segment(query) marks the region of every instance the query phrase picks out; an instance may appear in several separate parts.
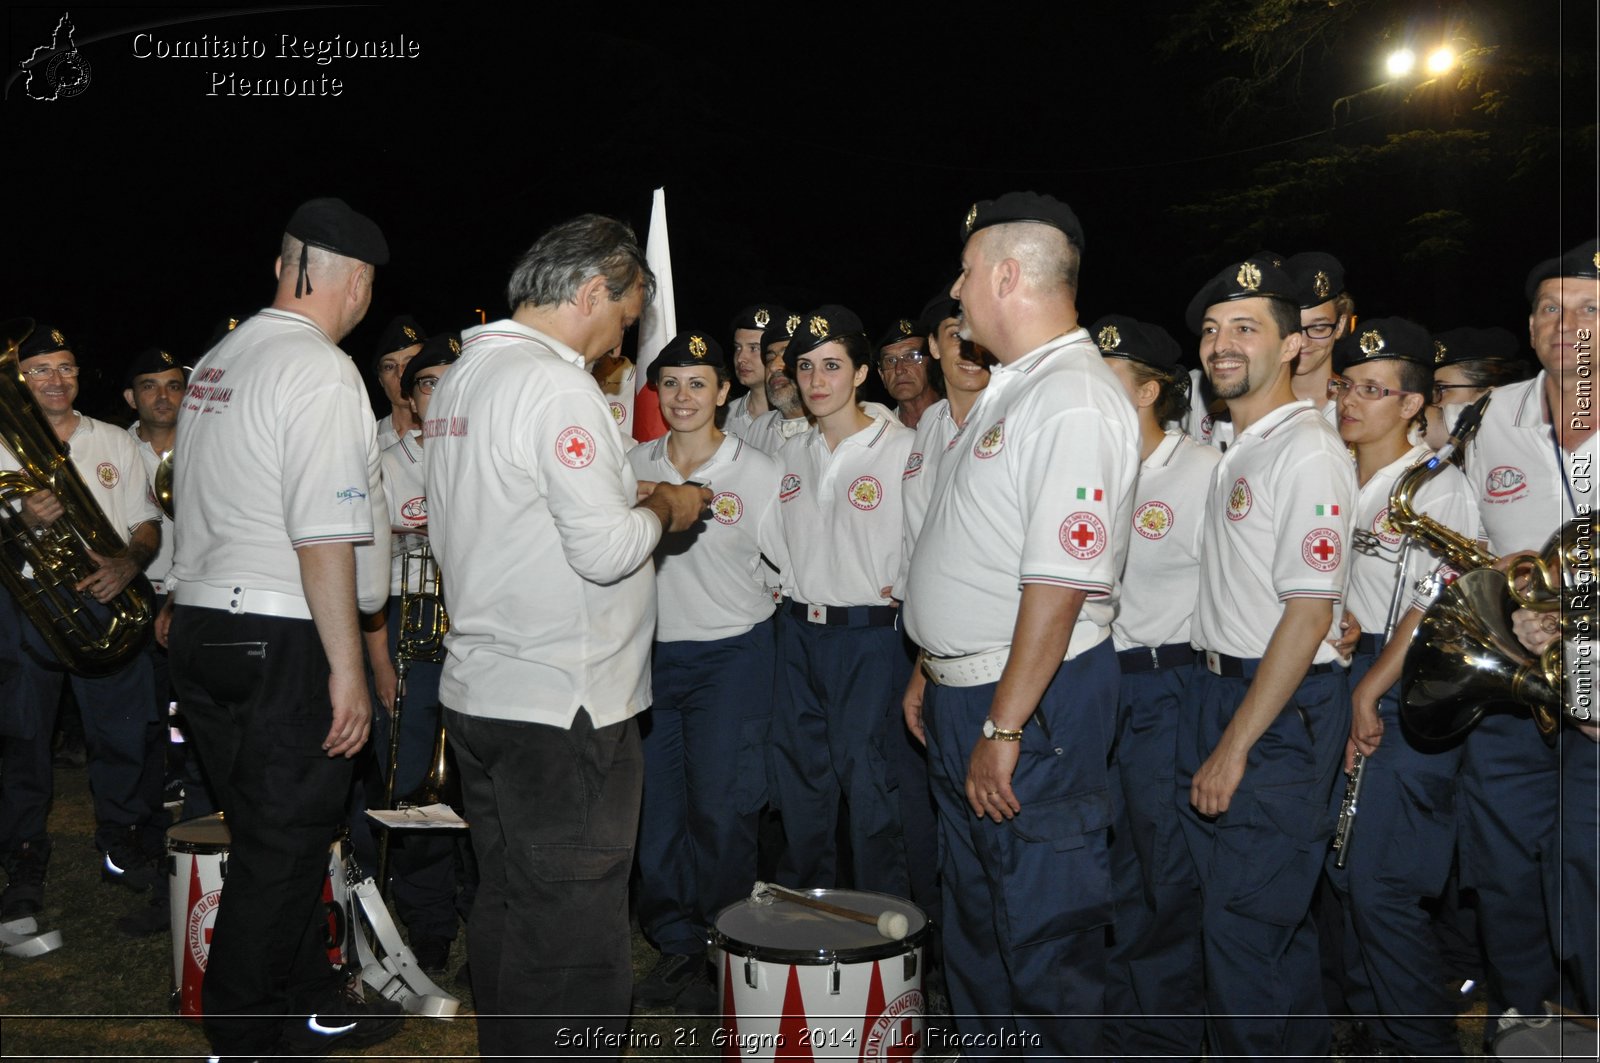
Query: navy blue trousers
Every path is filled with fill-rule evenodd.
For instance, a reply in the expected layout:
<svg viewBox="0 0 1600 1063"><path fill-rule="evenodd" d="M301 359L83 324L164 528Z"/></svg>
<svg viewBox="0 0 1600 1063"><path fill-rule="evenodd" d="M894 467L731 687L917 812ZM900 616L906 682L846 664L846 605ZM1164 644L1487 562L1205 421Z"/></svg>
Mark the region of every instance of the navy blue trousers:
<svg viewBox="0 0 1600 1063"><path fill-rule="evenodd" d="M1331 1047L1331 1029L1322 995L1318 943L1309 910L1334 824L1326 809L1349 732L1350 713L1347 682L1343 671L1307 676L1250 751L1244 775L1227 811L1213 820L1199 815L1188 802L1193 776L1215 748L1250 684L1250 678L1226 678L1198 669L1191 704L1180 725L1176 797L1202 896L1202 933L1211 1059L1326 1055Z"/></svg>
<svg viewBox="0 0 1600 1063"><path fill-rule="evenodd" d="M945 919L942 932L946 974L956 1025L964 1035L981 1034L989 1045L1022 1044L1030 1055L1092 1056L1100 1050L1109 924L1113 921L1108 833L1113 817L1108 763L1115 735L1119 670L1109 640L1061 665L1025 729L1011 786L1023 811L1000 825L972 813L964 789L971 754L990 710L997 684L962 688L927 685L924 714L930 769L939 816ZM992 1051L964 1047L963 1058L1016 1054L1018 1049Z"/></svg>
<svg viewBox="0 0 1600 1063"><path fill-rule="evenodd" d="M766 693L772 689L775 647L774 626L770 619L739 635L712 641L656 642L652 662L653 706L641 719L644 776L638 847L640 882L637 904L641 928L662 953L692 955L704 953L708 928L721 909L749 895L756 873L757 816L766 799L765 755L772 709Z"/></svg>
<svg viewBox="0 0 1600 1063"><path fill-rule="evenodd" d="M1488 1014L1491 1020L1511 1006L1526 1014L1543 1013L1543 1001L1555 998L1559 983L1555 927L1559 886L1558 823L1560 789L1558 752L1547 746L1526 714L1488 713L1465 739L1459 783L1460 825L1459 856L1462 887L1476 892L1479 930L1484 956Z"/></svg>
<svg viewBox="0 0 1600 1063"><path fill-rule="evenodd" d="M1597 846L1600 842L1600 746L1569 724L1562 735L1562 780L1563 796L1560 834L1562 846L1562 951L1571 971L1578 977L1571 997L1579 1008L1592 1014L1600 1007L1600 991L1597 987L1597 955L1600 951L1600 931L1597 927L1597 910L1600 906L1600 882L1597 878Z"/></svg>
<svg viewBox="0 0 1600 1063"><path fill-rule="evenodd" d="M1440 896L1446 888L1456 845L1455 782L1461 756L1460 744L1432 752L1420 752L1407 741L1399 724L1398 684L1380 699L1379 710L1385 733L1377 752L1366 760L1345 869L1339 870L1330 852L1325 871L1339 897L1343 918L1343 965L1350 1011L1368 1017L1381 1043L1402 1055L1459 1056L1453 1004L1444 991L1448 975L1430 915L1421 902ZM1377 655L1358 652L1349 670L1352 688L1369 671ZM1336 822L1346 787L1338 780L1331 796L1329 816Z"/></svg>
<svg viewBox="0 0 1600 1063"><path fill-rule="evenodd" d="M1188 711L1195 665L1181 665L1155 671L1122 675L1114 776L1119 800L1111 848L1116 924L1106 1002L1108 1052L1118 1056L1158 1055L1195 1058L1201 1052L1205 1004L1201 978L1200 894L1173 795L1180 718Z"/></svg>
<svg viewBox="0 0 1600 1063"><path fill-rule="evenodd" d="M893 727L895 741L904 725L900 704L909 672L898 629L887 626L853 627L813 625L780 612L778 619L778 652L772 726L771 783L782 818L788 848L776 873L781 884L796 888L833 888L839 885L836 828L841 798L847 803L853 887L910 897L910 886L899 805L885 751Z"/></svg>

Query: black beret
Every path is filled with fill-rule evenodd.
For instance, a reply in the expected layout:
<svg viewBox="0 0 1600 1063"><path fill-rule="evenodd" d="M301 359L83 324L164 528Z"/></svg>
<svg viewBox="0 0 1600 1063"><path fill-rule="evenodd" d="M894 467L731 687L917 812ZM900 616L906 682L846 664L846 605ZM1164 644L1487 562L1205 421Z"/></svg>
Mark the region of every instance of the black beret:
<svg viewBox="0 0 1600 1063"><path fill-rule="evenodd" d="M1434 346L1431 334L1419 324L1403 318L1393 317L1362 321L1358 332L1348 334L1335 343L1334 362L1342 370L1361 363L1385 360L1403 360L1433 368Z"/></svg>
<svg viewBox="0 0 1600 1063"><path fill-rule="evenodd" d="M898 318L885 328L873 345L873 351L878 352L888 345L912 339L923 340L927 334L921 327L920 321L916 321L906 318Z"/></svg>
<svg viewBox="0 0 1600 1063"><path fill-rule="evenodd" d="M1600 239L1591 239L1575 247L1559 257L1542 262L1529 273L1525 289L1526 298L1531 302L1534 298L1541 283L1546 280L1561 277L1571 277L1592 280L1600 279Z"/></svg>
<svg viewBox="0 0 1600 1063"><path fill-rule="evenodd" d="M1255 297L1275 298L1297 305L1294 294L1294 286L1287 273L1272 264L1270 259L1253 257L1234 263L1219 271L1194 297L1186 310L1186 324L1195 334L1199 335L1206 309L1220 303Z"/></svg>
<svg viewBox="0 0 1600 1063"><path fill-rule="evenodd" d="M1128 358L1169 372L1178 365L1182 353L1178 344L1166 330L1157 325L1145 323L1124 315L1105 315L1088 329L1104 356Z"/></svg>
<svg viewBox="0 0 1600 1063"><path fill-rule="evenodd" d="M786 366L791 375L796 358L827 343L854 335L866 340L865 328L859 318L847 308L836 304L827 304L800 316L801 320L785 353Z"/></svg>
<svg viewBox="0 0 1600 1063"><path fill-rule="evenodd" d="M1282 266L1294 285L1296 301L1302 310L1316 307L1345 292L1344 266L1333 256L1323 252L1304 252L1291 256Z"/></svg>
<svg viewBox="0 0 1600 1063"><path fill-rule="evenodd" d="M374 359L380 359L384 355L424 342L429 337L418 321L411 314L400 314L392 318L385 326L374 349Z"/></svg>
<svg viewBox="0 0 1600 1063"><path fill-rule="evenodd" d="M428 338L418 352L406 364L400 377L400 389L403 397L410 397L417 376L422 370L436 366L453 364L459 357L461 346L458 332L446 332Z"/></svg>
<svg viewBox="0 0 1600 1063"><path fill-rule="evenodd" d="M732 320L729 327L730 334L739 330L759 330L763 332L776 322L780 322L788 316L788 311L779 304L768 302L754 304L739 311Z"/></svg>
<svg viewBox="0 0 1600 1063"><path fill-rule="evenodd" d="M948 287L932 298L922 309L920 317L920 328L926 334L932 334L944 320L960 317L960 304L948 294Z"/></svg>
<svg viewBox="0 0 1600 1063"><path fill-rule="evenodd" d="M1483 361L1517 362L1523 359L1525 349L1514 334L1504 328L1496 326L1487 328L1461 327L1434 334L1433 363L1436 368L1468 362Z"/></svg>
<svg viewBox="0 0 1600 1063"><path fill-rule="evenodd" d="M707 332L681 332L665 345L647 370L647 378L652 384L658 380L661 370L665 368L691 366L705 366L725 371L727 367L721 345Z"/></svg>
<svg viewBox="0 0 1600 1063"><path fill-rule="evenodd" d="M339 198L326 197L309 200L295 210L286 227L287 234L310 246L374 265L386 265L389 260L389 249L381 230L371 219L355 211Z"/></svg>
<svg viewBox="0 0 1600 1063"><path fill-rule="evenodd" d="M143 375L156 374L175 369L182 371L184 379L188 379L189 367L183 365L167 351L158 347L148 347L136 354L127 367L124 380L125 387L131 388L136 378Z"/></svg>
<svg viewBox="0 0 1600 1063"><path fill-rule="evenodd" d="M1081 224L1070 207L1051 196L1028 191L1005 193L997 199L978 201L970 207L963 221L961 239L963 243L974 233L985 227L1010 222L1036 222L1052 226L1064 233L1072 244L1081 251L1085 245Z"/></svg>
<svg viewBox="0 0 1600 1063"><path fill-rule="evenodd" d="M41 355L64 351L71 352L72 348L64 334L58 328L45 324L36 324L19 346L18 361Z"/></svg>
<svg viewBox="0 0 1600 1063"><path fill-rule="evenodd" d="M1270 261L1272 265L1280 269L1284 268L1286 257L1280 253L1272 250L1264 249L1256 252L1249 257L1253 259Z"/></svg>
<svg viewBox="0 0 1600 1063"><path fill-rule="evenodd" d="M775 344L791 340L801 320L800 314L787 314L781 319L774 319L763 333L761 340L761 348L763 353Z"/></svg>

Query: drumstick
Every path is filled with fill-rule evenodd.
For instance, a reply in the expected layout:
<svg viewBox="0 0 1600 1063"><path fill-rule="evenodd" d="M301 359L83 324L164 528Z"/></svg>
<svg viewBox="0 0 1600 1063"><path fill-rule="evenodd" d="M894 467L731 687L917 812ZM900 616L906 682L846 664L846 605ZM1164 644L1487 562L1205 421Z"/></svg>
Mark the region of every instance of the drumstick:
<svg viewBox="0 0 1600 1063"><path fill-rule="evenodd" d="M866 913L828 903L776 885L757 881L752 892L753 898L769 895L819 911L875 926L881 935L892 940L902 940L909 932L909 921L903 913L886 910L876 917Z"/></svg>

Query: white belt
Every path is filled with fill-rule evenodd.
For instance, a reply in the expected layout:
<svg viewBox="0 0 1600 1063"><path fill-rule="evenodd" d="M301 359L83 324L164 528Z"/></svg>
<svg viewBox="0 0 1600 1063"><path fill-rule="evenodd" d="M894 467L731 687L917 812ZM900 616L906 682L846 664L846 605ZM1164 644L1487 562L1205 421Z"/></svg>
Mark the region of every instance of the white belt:
<svg viewBox="0 0 1600 1063"><path fill-rule="evenodd" d="M180 605L220 609L236 614L244 613L310 620L312 616L308 605L303 597L262 589L234 587L221 587L204 583L184 582L173 586L173 594Z"/></svg>
<svg viewBox="0 0 1600 1063"><path fill-rule="evenodd" d="M926 677L937 685L955 687L969 687L998 682L1009 657L1009 647L1003 647L995 650L962 656L942 658L924 654L921 666Z"/></svg>

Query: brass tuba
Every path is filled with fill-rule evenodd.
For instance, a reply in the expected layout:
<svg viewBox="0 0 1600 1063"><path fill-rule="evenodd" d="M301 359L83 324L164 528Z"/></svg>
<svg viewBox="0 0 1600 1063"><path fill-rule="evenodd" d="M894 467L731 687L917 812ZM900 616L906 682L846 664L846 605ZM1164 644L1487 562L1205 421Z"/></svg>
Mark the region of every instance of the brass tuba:
<svg viewBox="0 0 1600 1063"><path fill-rule="evenodd" d="M1465 445L1477 428L1491 396L1485 395L1462 413L1447 444L1436 456L1408 470L1397 481L1389 502L1390 519L1403 533L1421 540L1463 574L1443 590L1422 618L1408 645L1401 682L1401 720L1409 732L1427 743L1445 743L1466 733L1488 712L1527 709L1547 740L1554 735L1563 709L1560 641L1538 659L1529 654L1512 631L1511 614L1517 607L1549 612L1563 605L1563 584L1573 572L1559 546L1564 533L1558 533L1538 556L1517 558L1503 573L1495 569L1500 560L1470 539L1413 509L1414 491L1435 475Z"/></svg>
<svg viewBox="0 0 1600 1063"><path fill-rule="evenodd" d="M107 519L71 461L69 451L37 407L19 366L19 347L33 329L30 321L12 321L0 327L0 440L20 465L20 471L0 472L0 579L58 660L71 671L84 676L108 675L120 669L142 649L151 631L153 596L146 578L139 576L105 606L75 588L98 569L88 552L117 557L127 548L121 534ZM49 528L32 528L21 518L20 505L27 495L50 490L66 511ZM31 567L32 579L23 575Z"/></svg>

